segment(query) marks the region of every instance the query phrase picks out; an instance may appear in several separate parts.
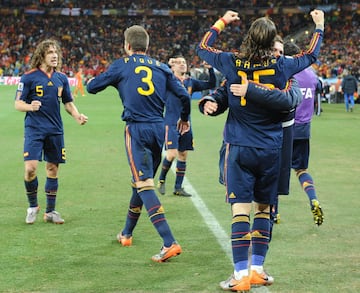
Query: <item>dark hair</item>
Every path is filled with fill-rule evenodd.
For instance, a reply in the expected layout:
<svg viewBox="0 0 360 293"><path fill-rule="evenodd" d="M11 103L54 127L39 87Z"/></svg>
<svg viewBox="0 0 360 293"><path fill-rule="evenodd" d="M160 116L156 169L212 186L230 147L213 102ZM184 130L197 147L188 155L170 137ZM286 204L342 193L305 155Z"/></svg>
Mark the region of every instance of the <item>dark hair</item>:
<svg viewBox="0 0 360 293"><path fill-rule="evenodd" d="M294 42L288 41L284 43L284 53L289 56L296 55L302 52L301 51L301 50Z"/></svg>
<svg viewBox="0 0 360 293"><path fill-rule="evenodd" d="M147 32L142 26L138 25L133 25L125 30L124 34L125 42L126 42L131 46L131 50L133 51L137 51L146 52L148 48L149 44L149 36Z"/></svg>
<svg viewBox="0 0 360 293"><path fill-rule="evenodd" d="M54 46L58 55L58 60L56 70L60 70L62 66L62 54L59 43L55 40L51 39L46 39L48 40L44 40L40 43L38 45L32 57L30 62L31 68L37 68L45 61L45 57L50 46Z"/></svg>
<svg viewBox="0 0 360 293"><path fill-rule="evenodd" d="M262 17L257 19L252 23L250 28L241 45L239 55L241 58L245 58L252 61L264 61L269 59L273 57L272 54L273 52L274 40L277 34L276 24L268 17Z"/></svg>

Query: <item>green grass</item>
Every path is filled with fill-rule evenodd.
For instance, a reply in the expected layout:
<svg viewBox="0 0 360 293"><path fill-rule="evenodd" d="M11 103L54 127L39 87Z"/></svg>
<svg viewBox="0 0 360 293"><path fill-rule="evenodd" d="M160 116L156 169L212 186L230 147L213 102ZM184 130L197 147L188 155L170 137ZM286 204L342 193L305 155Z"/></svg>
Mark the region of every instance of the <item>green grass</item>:
<svg viewBox="0 0 360 293"><path fill-rule="evenodd" d="M89 116L88 125L80 126L67 114L63 113L68 163L61 165L57 208L67 222L63 225L44 224L40 219L33 225L24 224L27 205L23 183L22 139L24 113L16 112L12 104L16 87L0 86L0 107L1 166L0 229L0 292L222 292L218 286L219 281L226 279L232 272L231 260L223 250L190 199L171 196L161 196L169 223L175 236L183 248L183 254L163 264L152 263L150 257L160 249L162 242L144 212L135 231L133 247L121 247L114 238L124 223L130 193L130 175L123 144L123 123L120 118L122 106L115 90L109 89L98 95L77 98L76 103L82 112ZM360 107L353 113L346 113L342 104L323 104L324 111L320 117L314 117L312 129L310 172L314 178L319 198L325 213L325 223L317 228L313 223L308 202L295 177L291 178L291 195L280 197L281 224L275 226L273 238L266 262L266 268L275 278L275 284L269 288L271 292L298 293L360 292L360 229L358 225L360 157L359 153ZM224 203L224 188L218 184L218 154L225 117L204 117L197 111L197 101L193 101L192 119L196 150L189 154L187 178L200 196L221 227L229 234L230 226L230 207ZM39 191L44 188L44 162L39 167ZM171 191L174 176L170 172L167 183L167 190ZM41 207L45 207L45 196L40 192L39 200Z"/></svg>

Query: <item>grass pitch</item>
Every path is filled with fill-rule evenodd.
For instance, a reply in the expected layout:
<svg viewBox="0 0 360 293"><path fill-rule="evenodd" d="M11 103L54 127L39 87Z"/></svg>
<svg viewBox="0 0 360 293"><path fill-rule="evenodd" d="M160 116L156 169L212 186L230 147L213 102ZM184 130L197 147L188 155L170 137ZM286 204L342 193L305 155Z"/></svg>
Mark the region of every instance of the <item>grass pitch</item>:
<svg viewBox="0 0 360 293"><path fill-rule="evenodd" d="M114 238L124 224L130 193L130 174L123 144L124 123L120 119L122 106L115 90L109 89L97 95L89 95L77 98L76 103L80 111L89 116L89 123L80 127L67 113L63 112L67 158L67 163L60 166L57 208L66 221L64 225L55 225L41 222L41 214L33 226L24 223L27 205L24 189L22 151L24 114L14 110L13 101L16 87L10 86L0 86L1 187L0 212L1 239L0 244L0 292L192 292L223 292L218 286L219 281L226 279L232 272L231 260L219 244L208 225L214 225L230 234L230 208L224 201L224 188L218 184L218 151L220 147L225 116L215 118L202 116L197 109L197 100L192 103L192 119L195 141L195 151L189 154L187 178L213 216L213 219L204 219L190 199L171 196L174 179L173 173L169 173L167 184L168 195L160 198L165 209L167 218L175 236L184 249L182 254L166 263L159 264L151 262L150 257L158 252L162 243L144 212L135 231L133 247L121 247ZM314 225L307 198L293 175L291 181L291 195L280 197L281 224L275 226L273 236L265 267L275 279L274 285L268 288L270 292L299 293L360 292L360 229L358 225L360 157L359 152L360 120L360 106L352 113L346 113L343 104L323 104L324 113L313 118L310 168L325 215L324 225L318 227ZM44 182L44 162L39 167L39 202L41 207L45 208L45 197L42 193Z"/></svg>

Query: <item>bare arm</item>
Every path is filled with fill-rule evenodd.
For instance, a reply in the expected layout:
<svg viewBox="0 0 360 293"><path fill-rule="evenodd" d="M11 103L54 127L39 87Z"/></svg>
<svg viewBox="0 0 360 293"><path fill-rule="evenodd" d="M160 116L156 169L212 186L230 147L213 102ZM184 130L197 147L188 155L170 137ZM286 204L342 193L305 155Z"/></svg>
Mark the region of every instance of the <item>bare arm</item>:
<svg viewBox="0 0 360 293"><path fill-rule="evenodd" d="M16 100L15 103L15 109L21 112L34 112L39 110L41 106L41 102L36 100L32 101L31 104L29 104L21 100Z"/></svg>
<svg viewBox="0 0 360 293"><path fill-rule="evenodd" d="M79 123L77 124L83 125L88 121L88 117L83 114L79 113L78 109L77 108L73 102L69 102L65 104L64 103L65 110Z"/></svg>

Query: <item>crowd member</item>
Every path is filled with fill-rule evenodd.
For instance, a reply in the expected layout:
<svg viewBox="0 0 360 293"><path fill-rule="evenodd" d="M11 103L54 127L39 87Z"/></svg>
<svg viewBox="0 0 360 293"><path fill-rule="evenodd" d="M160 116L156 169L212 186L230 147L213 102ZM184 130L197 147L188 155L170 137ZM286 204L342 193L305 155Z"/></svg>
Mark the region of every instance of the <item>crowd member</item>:
<svg viewBox="0 0 360 293"><path fill-rule="evenodd" d="M35 221L40 209L38 202L38 183L37 170L39 161L46 160L46 181L45 185L46 201L46 208L44 216L44 221L59 224L63 224L64 220L55 209L58 187L58 172L60 163L65 163L66 157L64 142L64 133L59 100L63 103L66 111L81 125L85 124L88 120L87 116L79 113L77 108L73 102L70 87L66 75L60 72L62 56L60 46L56 41L48 39L41 42L36 48L31 60L31 68L33 69L22 76L16 92L15 105L16 110L26 113L25 117L24 150L25 175L24 177L25 189L29 204L25 222L32 225Z"/></svg>
<svg viewBox="0 0 360 293"><path fill-rule="evenodd" d="M341 84L342 82L341 77L339 74L337 77L337 80L334 86L335 88L335 97L336 103L338 103L342 102L343 94L341 88Z"/></svg>
<svg viewBox="0 0 360 293"><path fill-rule="evenodd" d="M346 112L353 112L354 106L354 94L357 92L358 88L358 83L355 77L352 75L350 70L349 70L344 73L344 76L341 84L341 88L344 95L344 100L345 104Z"/></svg>
<svg viewBox="0 0 360 293"><path fill-rule="evenodd" d="M322 80L316 75L317 77L317 83L315 96L314 101L314 108L313 110L315 115L320 116L323 110L321 106L321 103L324 91L323 84Z"/></svg>
<svg viewBox="0 0 360 293"><path fill-rule="evenodd" d="M103 7L107 4L113 8L129 9L133 1L126 3L113 1L99 4L98 1L78 3L82 13L78 16L58 15L54 17L52 9L59 6L57 1L52 1L49 9L44 10L44 14L35 16L24 12L24 4L19 1L5 1L17 7L13 14L5 14L4 10L0 10L2 21L0 25L0 49L1 53L0 66L4 71L4 75L11 75L15 74L16 63L19 63L19 76L27 70L27 61L32 52L33 44L39 42L39 38L43 35L57 38L61 43L64 59L62 72L67 73L75 70L79 62L83 62L85 74L98 75L114 60L122 56L122 36L118 28L141 22L153 36L154 40L149 52L154 57L165 63L170 57L181 52L192 67L200 68L201 61L194 53L195 41L198 34L206 28L203 20L204 14L197 14L190 16L173 16L167 17L155 15L132 15L128 17L121 17L109 15L96 16L85 13L87 7L91 6L95 8ZM360 52L356 42L349 42L348 40L357 38L360 19L360 14L354 13L349 15L347 8L352 4L343 4L341 11L336 11L329 20L326 33L334 37L324 40L323 53L319 57L319 75L324 78L335 77L342 74L342 69L351 66L357 79L360 75L360 59L356 57ZM259 9L268 3L255 2L243 3L238 1L232 5L227 1L225 6L220 0L212 3L206 2L206 9L212 9L230 7L245 7L242 12L250 15L243 15L240 26L229 27L222 33L223 39L222 48L237 48L252 19L252 13L255 6ZM295 38L300 47L304 47L308 42L308 34L299 32L306 29L306 15L278 9L270 15L272 19L281 30L281 35ZM43 29L43 34L38 33L39 26ZM172 38L172 43L168 45L168 38ZM154 33L162 30L162 34ZM197 8L201 5L196 1ZM334 10L334 5L328 7ZM233 38L235 34L240 38ZM145 5L150 6L149 1ZM290 1L285 5L291 5Z"/></svg>
<svg viewBox="0 0 360 293"><path fill-rule="evenodd" d="M82 67L79 67L79 68L75 75L76 83L75 88L73 93L74 97L78 97L77 96L80 91L81 96L85 96L84 86L83 83L84 83L83 78L83 71Z"/></svg>
<svg viewBox="0 0 360 293"><path fill-rule="evenodd" d="M161 63L146 54L149 44L149 35L143 27L138 25L133 25L124 31L124 48L128 56L114 61L106 71L88 82L87 87L88 92L94 94L110 86L115 87L118 91L124 107L121 119L126 122L125 131L125 146L132 177L132 193L127 214L125 226L117 236L118 241L124 246L132 245L133 232L140 216L144 204L150 220L164 242L160 253L153 256L152 260L156 262L162 262L181 253L182 249L175 239L165 217L164 209L155 193L154 176L160 163L165 131L163 114L167 91L172 92L181 102L182 109L178 123L178 129L180 134L187 132L190 127L188 119L190 112L190 98L184 87L180 84L166 64Z"/></svg>
<svg viewBox="0 0 360 293"><path fill-rule="evenodd" d="M170 93L166 103L165 122L165 149L166 153L162 163L161 171L159 176L158 189L160 194L164 195L166 191L165 186L166 176L174 160L177 158L176 167L176 175L173 194L177 196L190 197L192 195L185 191L182 185L185 176L188 151L194 150L193 143L193 137L192 126L189 131L182 135L179 134L176 124L178 120L181 110L181 105L179 100ZM216 84L216 79L213 67L209 67L209 74L210 76L208 81L198 80L187 75L187 63L184 57L180 55L169 59L169 64L174 74L190 95L195 92L214 88Z"/></svg>
<svg viewBox="0 0 360 293"><path fill-rule="evenodd" d="M271 285L274 279L264 271L263 266L267 254L270 235L270 205L274 202L277 192L277 184L282 138L281 116L265 109L257 107L243 97L239 99L229 92L229 110L224 132L224 139L226 143L226 194L232 210L232 245L234 272L229 279L220 283L220 287L224 290L250 290L251 285ZM223 52L210 47L227 24L239 20L238 13L229 11L211 27L210 31L206 32L197 49L198 56L223 73L229 84L238 83L246 78L283 89L286 83L291 76L315 62L320 50L324 26L324 13L319 10L310 12L316 27L309 49L303 56L297 58L273 57L273 50L274 39L277 33L276 26L269 18L264 17L254 20L241 45L239 53ZM252 207L254 201L254 221L250 230L250 214ZM250 244L252 245L250 275L248 255Z"/></svg>

